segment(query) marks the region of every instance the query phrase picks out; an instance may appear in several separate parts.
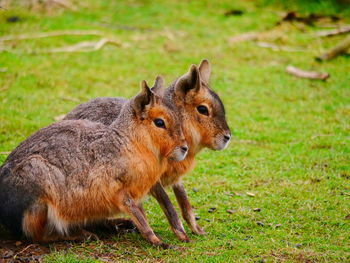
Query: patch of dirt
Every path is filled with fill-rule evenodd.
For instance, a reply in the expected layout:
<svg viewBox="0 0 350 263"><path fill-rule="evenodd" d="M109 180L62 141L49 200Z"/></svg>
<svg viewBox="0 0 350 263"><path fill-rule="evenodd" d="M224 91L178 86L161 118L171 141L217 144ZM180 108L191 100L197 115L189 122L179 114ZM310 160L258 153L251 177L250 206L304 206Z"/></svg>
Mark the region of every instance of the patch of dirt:
<svg viewBox="0 0 350 263"><path fill-rule="evenodd" d="M56 251L67 251L74 248L74 254L82 258L92 258L100 260L104 262L115 262L117 258L126 257L132 253L130 253L124 251L121 256L117 244L121 244L115 241L115 237L130 232L136 232L133 230L110 231L108 232L99 230L98 233L99 241L88 241L84 242L78 241L64 241L45 243L39 243L21 239L16 239L12 238L0 228L0 263L25 262L39 262L47 255Z"/></svg>
<svg viewBox="0 0 350 263"><path fill-rule="evenodd" d="M46 256L55 251L69 251L74 249L74 254L82 258L92 258L107 262L115 262L118 258L131 255L129 252L125 251L121 257L120 252L116 246L120 242L116 242L111 236L98 240L100 241L82 242L65 241L46 243L33 243L29 241L7 240L0 240L0 263L21 262L40 262Z"/></svg>
<svg viewBox="0 0 350 263"><path fill-rule="evenodd" d="M40 244L27 242L23 241L13 240L8 240L0 239L0 263L11 262L38 262L42 257L50 252L49 245Z"/></svg>

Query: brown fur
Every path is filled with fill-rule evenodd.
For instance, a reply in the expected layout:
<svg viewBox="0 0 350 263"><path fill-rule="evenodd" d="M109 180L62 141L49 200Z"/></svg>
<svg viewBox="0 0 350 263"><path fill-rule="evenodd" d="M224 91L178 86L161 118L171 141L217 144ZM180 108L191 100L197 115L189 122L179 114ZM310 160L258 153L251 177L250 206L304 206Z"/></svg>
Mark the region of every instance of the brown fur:
<svg viewBox="0 0 350 263"><path fill-rule="evenodd" d="M183 130L189 149L187 156L183 161L179 162L168 160L160 181L163 186L174 186L178 184L181 188L181 178L194 167L195 155L204 148L209 148L215 150L220 150L226 147L229 141L224 142L224 136L231 136L225 117L225 110L219 97L209 88L210 70L210 65L207 60L203 60L199 67L192 65L187 73L176 80L164 93L164 98L167 102L176 106L175 112L181 117ZM118 105L122 104L121 98L99 98L80 105L68 114L65 119L77 119L81 118L97 121L108 125L113 121ZM190 226L192 231L197 234L202 234L203 232L194 220L187 220L194 217L192 210L185 206L190 206L186 194L181 194L178 199L179 204L183 211L183 215L187 211L192 214L184 216ZM209 117L199 113L197 109L199 105L207 106ZM164 91L153 88L158 94ZM158 143L166 143L165 139ZM103 109L103 115L99 112ZM174 209L168 205L168 209ZM108 119L103 116L110 116ZM158 198L159 203L163 202ZM161 207L166 207L162 203ZM175 214L171 212L165 214ZM174 225L172 230L175 232Z"/></svg>
<svg viewBox="0 0 350 263"><path fill-rule="evenodd" d="M45 228L47 221L47 207L45 206L45 202L42 202L38 200L38 204L35 204L29 209L24 213L22 224L23 230L25 234L32 237L33 239L38 240L42 239L44 235Z"/></svg>
<svg viewBox="0 0 350 263"><path fill-rule="evenodd" d="M167 164L166 158L184 159L185 154L178 149L186 144L181 129L180 121L169 105L151 92L144 82L142 92L124 104L120 115L110 126L106 126L85 120L68 120L56 123L40 130L21 143L9 156L0 170L0 218L17 220L18 212L21 216L21 226L11 226L21 228L27 237L37 240L51 240L68 236L71 230L92 221L99 220L113 216L121 212L128 213L134 220L142 235L153 244L160 245L160 240L155 236L141 210L137 205L140 199L149 192L151 187L158 181ZM156 127L154 119L163 119L166 128ZM17 196L12 193L22 193ZM12 203L14 207L6 205ZM12 225L5 220L5 224Z"/></svg>

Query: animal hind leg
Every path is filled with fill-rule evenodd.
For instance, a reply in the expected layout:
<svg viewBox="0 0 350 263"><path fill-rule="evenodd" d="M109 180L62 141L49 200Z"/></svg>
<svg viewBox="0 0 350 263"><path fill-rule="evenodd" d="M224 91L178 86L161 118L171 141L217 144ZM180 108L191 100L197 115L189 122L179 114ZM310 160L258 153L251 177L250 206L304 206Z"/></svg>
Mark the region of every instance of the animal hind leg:
<svg viewBox="0 0 350 263"><path fill-rule="evenodd" d="M27 237L35 241L42 242L52 242L60 240L73 241L98 240L98 236L94 234L83 229L79 228L71 235L63 235L58 233L55 230L48 226L48 211L47 204L41 201L38 201L31 206L24 214L22 225L23 231Z"/></svg>
<svg viewBox="0 0 350 263"><path fill-rule="evenodd" d="M44 241L46 238L47 232L46 234L47 228L47 204L42 201L37 201L26 210L23 217L22 224L22 228L24 233L27 237L32 239L36 241Z"/></svg>

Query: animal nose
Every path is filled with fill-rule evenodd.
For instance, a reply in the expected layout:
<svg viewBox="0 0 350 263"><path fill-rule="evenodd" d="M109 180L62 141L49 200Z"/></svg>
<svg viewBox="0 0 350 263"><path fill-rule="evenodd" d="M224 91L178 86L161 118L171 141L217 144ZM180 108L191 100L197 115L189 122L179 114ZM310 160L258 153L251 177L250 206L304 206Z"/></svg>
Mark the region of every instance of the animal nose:
<svg viewBox="0 0 350 263"><path fill-rule="evenodd" d="M225 135L224 134L224 139L225 141L229 141L231 137L231 135L229 134Z"/></svg>
<svg viewBox="0 0 350 263"><path fill-rule="evenodd" d="M186 146L181 146L181 150L184 154L185 153L188 151L188 147Z"/></svg>

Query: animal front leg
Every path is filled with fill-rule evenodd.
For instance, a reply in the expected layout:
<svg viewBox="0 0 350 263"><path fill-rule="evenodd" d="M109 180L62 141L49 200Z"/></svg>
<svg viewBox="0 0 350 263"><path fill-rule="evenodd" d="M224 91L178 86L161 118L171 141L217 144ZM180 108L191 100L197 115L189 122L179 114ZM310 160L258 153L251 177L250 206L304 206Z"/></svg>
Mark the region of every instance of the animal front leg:
<svg viewBox="0 0 350 263"><path fill-rule="evenodd" d="M174 233L181 241L185 242L189 242L189 239L177 214L177 213L168 196L160 182L158 182L151 188L150 192L156 199L161 207L167 218L171 226L171 228Z"/></svg>
<svg viewBox="0 0 350 263"><path fill-rule="evenodd" d="M173 190L175 194L177 200L182 212L183 217L189 226L192 232L195 234L201 235L206 234L204 230L197 224L193 210L190 204L185 190L181 182L174 185L173 186Z"/></svg>
<svg viewBox="0 0 350 263"><path fill-rule="evenodd" d="M129 215L136 226L139 230L142 236L153 245L156 246L160 246L164 248L169 248L169 245L168 245L164 243L156 236L151 228L148 223L143 213L138 204L136 204L132 198L128 197L126 197L122 205L123 210Z"/></svg>
<svg viewBox="0 0 350 263"><path fill-rule="evenodd" d="M145 212L141 203L140 203L137 205L140 210L142 213L142 214L147 221L147 217L145 213Z"/></svg>

